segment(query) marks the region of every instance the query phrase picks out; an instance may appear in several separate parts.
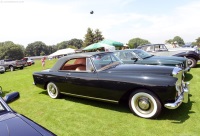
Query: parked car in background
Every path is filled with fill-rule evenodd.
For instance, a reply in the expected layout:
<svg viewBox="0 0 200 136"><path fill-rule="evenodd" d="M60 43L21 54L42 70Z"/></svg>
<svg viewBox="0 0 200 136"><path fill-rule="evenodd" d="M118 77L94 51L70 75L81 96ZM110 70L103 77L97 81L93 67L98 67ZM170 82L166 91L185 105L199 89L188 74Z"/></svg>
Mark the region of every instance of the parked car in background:
<svg viewBox="0 0 200 136"><path fill-rule="evenodd" d="M26 61L32 65L35 64L34 60L32 59L29 59Z"/></svg>
<svg viewBox="0 0 200 136"><path fill-rule="evenodd" d="M156 118L161 112L163 107L170 109L174 109L178 108L182 102L188 103L188 92L189 94L188 83L184 82L183 70L179 68L170 66L160 66L132 64L123 64L119 58L115 56L113 52L91 52L89 53L83 53L70 55L60 58L52 68L47 70L42 71L33 73L34 84L38 87L43 89L47 89L48 94L52 98L59 98L60 94L65 94L73 96L105 101L109 102L118 103L126 100L129 104L130 110L135 114L143 118Z"/></svg>
<svg viewBox="0 0 200 136"><path fill-rule="evenodd" d="M137 49L141 49L151 53L151 54L159 56L169 56L186 57L188 60L188 66L192 67L191 68L196 66L198 60L200 60L200 54L196 52L198 52L199 51L189 50L185 50L184 48L180 49L169 49L164 45L166 44L145 44L147 45L142 45L137 47Z"/></svg>
<svg viewBox="0 0 200 136"><path fill-rule="evenodd" d="M186 45L182 45L181 47L186 48L194 48L196 46L189 44L184 44Z"/></svg>
<svg viewBox="0 0 200 136"><path fill-rule="evenodd" d="M34 64L35 64L34 60L28 57L23 58L22 60L26 61L28 66L30 66Z"/></svg>
<svg viewBox="0 0 200 136"><path fill-rule="evenodd" d="M0 66L0 72L1 74L5 72L5 67L4 66Z"/></svg>
<svg viewBox="0 0 200 136"><path fill-rule="evenodd" d="M156 56L149 53L143 50L139 49L128 49L126 50L118 50L114 53L123 63L128 64L135 64L152 65L158 65L175 66L181 68L186 72L187 72L191 69L190 68L188 65L187 58L171 56Z"/></svg>
<svg viewBox="0 0 200 136"><path fill-rule="evenodd" d="M10 71L14 71L16 69L23 69L24 67L24 62L23 62L20 60L4 59L6 60L0 60L0 66L4 66L5 70L11 69L10 70Z"/></svg>
<svg viewBox="0 0 200 136"><path fill-rule="evenodd" d="M170 44L165 44L166 48L170 51L194 51L199 54L199 48L198 50L197 46L192 46L188 47L188 45L187 48L183 48L186 47L185 45L181 46L177 45L174 45L174 46Z"/></svg>
<svg viewBox="0 0 200 136"><path fill-rule="evenodd" d="M8 103L12 102L18 98L19 98L19 93L17 92L15 92L8 94L3 98L1 97L2 89L0 89L0 135L3 136L56 136L56 135L40 125L28 118L20 114L19 114L10 108L7 104Z"/></svg>

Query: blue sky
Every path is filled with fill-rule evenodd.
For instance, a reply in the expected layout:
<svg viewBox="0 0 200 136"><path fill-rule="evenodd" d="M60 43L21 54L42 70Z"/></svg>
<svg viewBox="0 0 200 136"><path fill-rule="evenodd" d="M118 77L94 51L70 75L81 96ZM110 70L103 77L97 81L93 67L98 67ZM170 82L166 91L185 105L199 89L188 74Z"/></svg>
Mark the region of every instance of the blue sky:
<svg viewBox="0 0 200 136"><path fill-rule="evenodd" d="M41 41L48 45L54 45L60 42L76 38L83 40L89 26L92 30L99 29L105 38L127 43L130 39L138 37L149 41L152 43L164 43L165 40L172 39L176 36L180 36L186 42L192 42L200 36L200 0L47 0L6 0L0 0L0 42L8 41L12 41L17 44L21 44L25 46L30 43L37 41ZM92 9L95 14L89 14Z"/></svg>

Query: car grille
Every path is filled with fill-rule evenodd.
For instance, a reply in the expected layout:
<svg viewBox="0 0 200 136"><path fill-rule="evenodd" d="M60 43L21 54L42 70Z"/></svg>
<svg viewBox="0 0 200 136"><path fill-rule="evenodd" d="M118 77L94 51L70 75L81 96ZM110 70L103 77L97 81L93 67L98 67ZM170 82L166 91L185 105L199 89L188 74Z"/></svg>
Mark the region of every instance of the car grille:
<svg viewBox="0 0 200 136"><path fill-rule="evenodd" d="M177 93L176 97L177 97L183 92L184 82L184 74L183 70L182 70L179 68L175 67L172 74L173 74L173 77L176 77L178 79L176 83L176 89Z"/></svg>

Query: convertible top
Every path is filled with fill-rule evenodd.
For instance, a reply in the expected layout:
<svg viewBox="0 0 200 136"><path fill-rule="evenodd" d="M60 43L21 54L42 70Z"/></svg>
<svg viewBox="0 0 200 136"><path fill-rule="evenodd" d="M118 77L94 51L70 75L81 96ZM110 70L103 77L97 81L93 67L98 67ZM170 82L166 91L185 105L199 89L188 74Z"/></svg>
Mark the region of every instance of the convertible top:
<svg viewBox="0 0 200 136"><path fill-rule="evenodd" d="M66 56L63 57L59 59L56 63L50 70L51 71L58 71L63 64L67 61L71 59L78 58L86 58L90 57L94 55L101 54L108 54L113 52L87 52L85 53L81 53L73 54Z"/></svg>

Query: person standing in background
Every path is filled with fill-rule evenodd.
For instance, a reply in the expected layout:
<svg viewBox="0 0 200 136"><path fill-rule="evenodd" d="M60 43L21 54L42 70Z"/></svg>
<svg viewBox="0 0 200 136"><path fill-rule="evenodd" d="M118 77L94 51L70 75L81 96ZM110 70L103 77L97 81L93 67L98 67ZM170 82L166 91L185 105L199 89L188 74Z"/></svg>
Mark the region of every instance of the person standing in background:
<svg viewBox="0 0 200 136"><path fill-rule="evenodd" d="M43 70L45 67L45 58L44 56L41 60Z"/></svg>

